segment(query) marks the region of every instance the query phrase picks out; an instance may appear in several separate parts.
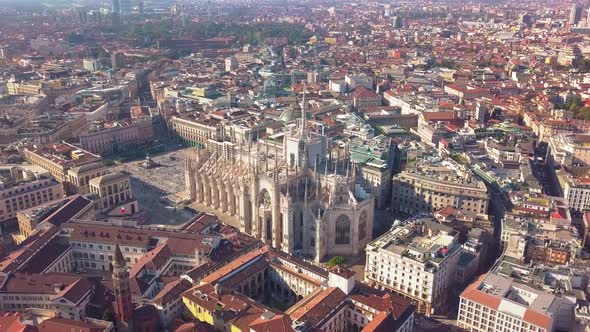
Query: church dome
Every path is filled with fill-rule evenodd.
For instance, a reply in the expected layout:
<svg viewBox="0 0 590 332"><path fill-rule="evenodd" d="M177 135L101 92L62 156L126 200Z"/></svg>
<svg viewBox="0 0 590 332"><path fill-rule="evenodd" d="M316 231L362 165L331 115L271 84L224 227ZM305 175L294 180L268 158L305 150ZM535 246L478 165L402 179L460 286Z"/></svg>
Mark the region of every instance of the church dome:
<svg viewBox="0 0 590 332"><path fill-rule="evenodd" d="M300 103L295 103L294 105L290 106L283 111L279 117L279 121L286 123L297 119L301 117L301 108L299 104Z"/></svg>

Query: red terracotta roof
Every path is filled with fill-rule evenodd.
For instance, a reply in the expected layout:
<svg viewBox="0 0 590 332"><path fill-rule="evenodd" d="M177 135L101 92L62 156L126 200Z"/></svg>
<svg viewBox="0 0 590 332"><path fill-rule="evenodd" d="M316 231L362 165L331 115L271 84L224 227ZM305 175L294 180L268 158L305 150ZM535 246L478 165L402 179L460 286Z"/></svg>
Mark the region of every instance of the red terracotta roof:
<svg viewBox="0 0 590 332"><path fill-rule="evenodd" d="M352 98L365 99L378 99L382 98L379 95L363 86L360 86L355 89L351 94Z"/></svg>
<svg viewBox="0 0 590 332"><path fill-rule="evenodd" d="M347 296L344 292L338 288L332 287L324 290L311 299L306 303L303 304L292 313L291 314L291 318L295 320L303 320L309 322L312 326L317 326L323 319L327 318L328 314L334 310L338 306L343 303Z"/></svg>
<svg viewBox="0 0 590 332"><path fill-rule="evenodd" d="M454 120L456 117L456 113L453 111L444 111L440 112L426 112L422 113L423 118L428 121L445 121Z"/></svg>
<svg viewBox="0 0 590 332"><path fill-rule="evenodd" d="M254 321L249 325L250 329L256 332L288 332L293 331L292 326L292 321L289 316L279 314L267 320L260 317Z"/></svg>
<svg viewBox="0 0 590 332"><path fill-rule="evenodd" d="M476 288L482 283L486 276L485 274L481 276L475 281L471 284L462 292L461 297L480 304L487 307L497 310L501 302L501 298L481 291Z"/></svg>
<svg viewBox="0 0 590 332"><path fill-rule="evenodd" d="M551 329L552 323L552 318L548 316L535 311L530 309L527 309L523 317L523 320L529 323L542 328L548 331Z"/></svg>

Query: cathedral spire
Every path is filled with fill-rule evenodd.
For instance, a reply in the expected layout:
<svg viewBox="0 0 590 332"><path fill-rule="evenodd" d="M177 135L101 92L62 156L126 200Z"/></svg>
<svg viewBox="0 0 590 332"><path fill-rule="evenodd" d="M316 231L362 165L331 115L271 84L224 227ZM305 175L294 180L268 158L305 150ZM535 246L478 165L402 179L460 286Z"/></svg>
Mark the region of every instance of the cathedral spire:
<svg viewBox="0 0 590 332"><path fill-rule="evenodd" d="M338 163L339 155L339 150L337 150L337 157L335 158L334 165L334 178L336 178L337 172Z"/></svg>
<svg viewBox="0 0 590 332"><path fill-rule="evenodd" d="M314 163L314 173L316 173L317 175L318 161L318 156L316 155Z"/></svg>
<svg viewBox="0 0 590 332"><path fill-rule="evenodd" d="M288 198L290 195L290 189L289 172L289 168L287 164L286 171L287 187L286 194Z"/></svg>
<svg viewBox="0 0 590 332"><path fill-rule="evenodd" d="M347 180L349 178L349 174L350 162L348 161L346 161L347 166L346 169L346 176Z"/></svg>
<svg viewBox="0 0 590 332"><path fill-rule="evenodd" d="M325 162L325 166L324 175L325 179L327 179L328 167L328 160L330 159L326 158Z"/></svg>
<svg viewBox="0 0 590 332"><path fill-rule="evenodd" d="M307 117L306 110L307 106L306 97L306 86L304 83L303 90L302 107L301 114L302 118L301 119L301 131L300 135L302 140L306 139L307 137L307 129L306 131L307 123Z"/></svg>
<svg viewBox="0 0 590 332"><path fill-rule="evenodd" d="M316 154L314 169L314 171L316 179L316 199L318 199L319 201L320 185L320 176L318 172L318 157Z"/></svg>
<svg viewBox="0 0 590 332"><path fill-rule="evenodd" d="M268 172L268 145L267 143L269 142L265 142L265 172Z"/></svg>
<svg viewBox="0 0 590 332"><path fill-rule="evenodd" d="M241 165L243 160L242 159L243 143L243 141L240 141L239 148L239 152L238 150L239 156L239 164Z"/></svg>
<svg viewBox="0 0 590 332"><path fill-rule="evenodd" d="M305 209L307 209L308 203L308 181L306 177L306 179L304 189L304 201Z"/></svg>
<svg viewBox="0 0 590 332"><path fill-rule="evenodd" d="M278 162L278 151L277 146L275 141L274 144L274 158L275 164L274 166L275 182L278 182L279 175Z"/></svg>

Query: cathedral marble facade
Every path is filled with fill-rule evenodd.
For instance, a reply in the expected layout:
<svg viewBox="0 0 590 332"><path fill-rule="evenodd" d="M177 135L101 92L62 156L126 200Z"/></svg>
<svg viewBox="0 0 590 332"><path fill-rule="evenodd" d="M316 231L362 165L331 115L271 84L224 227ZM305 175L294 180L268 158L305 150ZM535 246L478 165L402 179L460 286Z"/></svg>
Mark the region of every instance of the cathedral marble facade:
<svg viewBox="0 0 590 332"><path fill-rule="evenodd" d="M329 159L326 137L306 132L300 128L271 143L266 143L263 152L258 142L256 147L240 147L233 158L222 157L215 152L197 150L187 160L185 170L186 187L190 199L213 208L219 214L226 214L239 218L241 231L256 237L282 251L318 261L334 255L360 255L372 236L375 198L357 180L355 164Z"/></svg>

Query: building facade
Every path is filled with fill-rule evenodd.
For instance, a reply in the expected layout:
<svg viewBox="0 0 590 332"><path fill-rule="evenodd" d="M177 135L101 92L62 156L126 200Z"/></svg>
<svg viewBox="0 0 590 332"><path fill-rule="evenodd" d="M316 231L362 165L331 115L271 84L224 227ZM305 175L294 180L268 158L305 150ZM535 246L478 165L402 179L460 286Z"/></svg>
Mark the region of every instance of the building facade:
<svg viewBox="0 0 590 332"><path fill-rule="evenodd" d="M250 144L247 150L241 145L233 161L222 158L215 153L198 150L195 156L187 161L185 176L189 198L220 213L239 218L242 232L249 234L289 253L301 255L318 261L327 255L355 255L361 253L366 243L370 242L373 220L374 197L359 184L356 177L356 167L347 163L327 159L327 142L324 136L308 133L300 123L300 127L284 137L282 153L276 149L270 150L266 144L265 151L260 151L260 143L253 152Z"/></svg>
<svg viewBox="0 0 590 332"><path fill-rule="evenodd" d="M97 204L97 211L107 211L122 205L126 210L127 206L130 210L129 213L133 214L138 211L139 207L137 201L134 200L130 184L130 178L128 175L121 173L113 173L94 178L89 181L90 191L98 197Z"/></svg>
<svg viewBox="0 0 590 332"><path fill-rule="evenodd" d="M450 292L456 282L457 268L462 249L458 241L459 233L447 226L436 223L428 219L412 219L403 224L399 223L391 230L367 245L366 252L365 280L371 285L392 291L411 300L417 305L417 310L429 316L443 308Z"/></svg>
<svg viewBox="0 0 590 332"><path fill-rule="evenodd" d="M0 221L16 218L18 212L53 201L58 200L64 197L64 192L62 184L58 182L49 174L40 174L36 175L22 167L13 167L11 171L14 175L21 174L16 178L6 178L0 177Z"/></svg>
<svg viewBox="0 0 590 332"><path fill-rule="evenodd" d="M487 213L489 202L489 196L487 190L483 182L473 179L462 179L453 175L447 177L442 173L448 173L448 169L437 170L439 171L427 172L422 172L418 170L406 170L393 177L392 194L392 207L394 211L412 214L420 212L432 212L448 206L450 206L462 211L483 214Z"/></svg>
<svg viewBox="0 0 590 332"><path fill-rule="evenodd" d="M554 331L557 316L559 309L559 303L562 299L520 283L515 283L512 279L492 274L482 276L464 290L460 297L458 320L459 327L469 331L524 331L545 332Z"/></svg>
<svg viewBox="0 0 590 332"><path fill-rule="evenodd" d="M95 128L91 128L90 130L80 134L80 144L82 148L96 154L105 155L109 155L129 150L149 143L154 140L154 131L152 118L139 120L131 123L116 123L109 127Z"/></svg>

